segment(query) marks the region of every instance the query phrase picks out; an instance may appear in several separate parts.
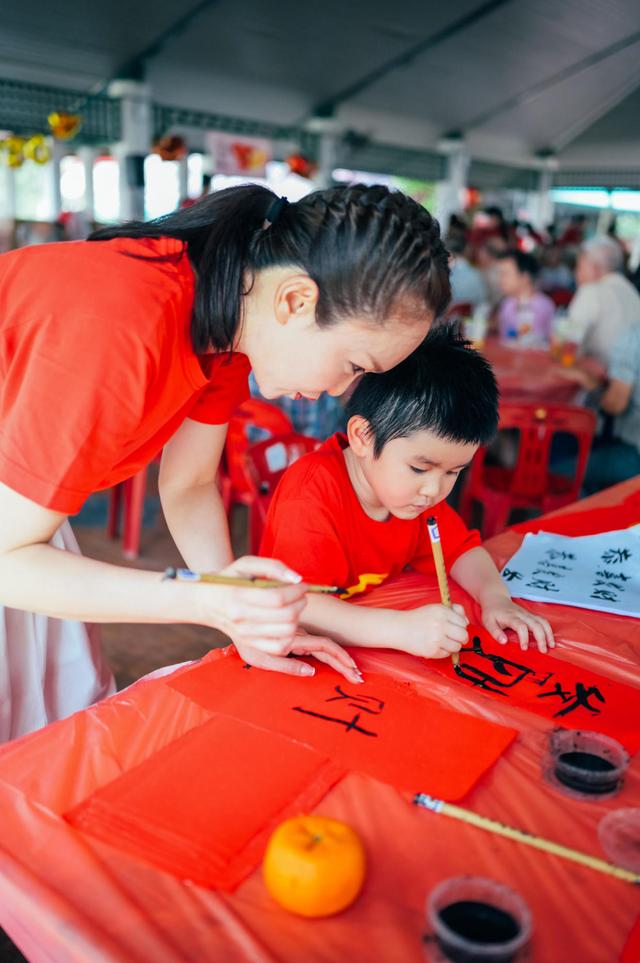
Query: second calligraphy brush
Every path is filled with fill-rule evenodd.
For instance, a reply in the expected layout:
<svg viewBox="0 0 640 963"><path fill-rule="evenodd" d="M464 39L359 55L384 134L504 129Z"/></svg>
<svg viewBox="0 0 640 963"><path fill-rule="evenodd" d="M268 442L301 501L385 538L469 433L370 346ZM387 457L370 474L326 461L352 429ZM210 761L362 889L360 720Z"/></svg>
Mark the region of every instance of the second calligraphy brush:
<svg viewBox="0 0 640 963"><path fill-rule="evenodd" d="M427 517L427 526L431 543L441 600L442 604L450 608L452 607L445 564L439 530L436 518L433 516ZM459 657L458 653L452 653L451 657L454 668L459 665Z"/></svg>
<svg viewBox="0 0 640 963"><path fill-rule="evenodd" d="M240 587L267 588L277 588L290 586L292 583L279 580L254 577L240 577L207 573L200 573L181 568L169 567L164 571L163 580L191 581ZM337 586L310 584L306 586L307 592L317 594L339 594L344 593L344 589Z"/></svg>

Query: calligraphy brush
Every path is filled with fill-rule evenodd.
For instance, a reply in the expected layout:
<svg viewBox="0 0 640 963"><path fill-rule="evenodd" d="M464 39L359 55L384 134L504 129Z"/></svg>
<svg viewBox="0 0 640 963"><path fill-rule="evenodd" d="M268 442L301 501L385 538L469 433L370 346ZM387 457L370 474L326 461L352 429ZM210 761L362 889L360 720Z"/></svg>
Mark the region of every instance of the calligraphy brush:
<svg viewBox="0 0 640 963"><path fill-rule="evenodd" d="M265 589L287 587L294 583L279 580L256 577L242 577L209 573L199 573L183 568L168 567L163 574L163 580L174 580L198 582L243 587L261 588ZM306 588L308 593L321 594L341 594L345 592L344 588L336 586L309 584Z"/></svg>
<svg viewBox="0 0 640 963"><path fill-rule="evenodd" d="M417 793L413 799L413 804L438 814L443 814L471 825L588 867L592 869L631 883L640 884L640 875L631 871L590 855L555 842L506 825L490 818L478 814L469 809L440 800L423 793Z"/></svg>
<svg viewBox="0 0 640 963"><path fill-rule="evenodd" d="M431 544L435 565L438 583L442 604L447 607L452 607L441 541L437 521L434 516L427 517L427 526ZM451 657L454 668L457 668L459 664L459 656L457 652L452 654Z"/></svg>

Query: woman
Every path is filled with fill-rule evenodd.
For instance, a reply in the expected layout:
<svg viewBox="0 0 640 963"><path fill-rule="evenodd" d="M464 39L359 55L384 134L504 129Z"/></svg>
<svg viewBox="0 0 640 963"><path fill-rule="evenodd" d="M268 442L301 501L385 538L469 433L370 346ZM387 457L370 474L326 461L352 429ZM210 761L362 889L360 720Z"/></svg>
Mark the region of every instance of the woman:
<svg viewBox="0 0 640 963"><path fill-rule="evenodd" d="M296 674L313 674L312 667L285 657L290 653L312 653L356 681L359 674L348 654L328 640L296 637L298 619L305 602L305 586L278 561L249 558L233 561L228 530L215 479L231 411L248 396L247 375L252 367L262 395L317 398L323 391L339 396L362 371L390 369L418 346L449 298L447 256L436 224L427 211L405 196L380 187L337 188L315 193L292 205L262 187L248 186L215 193L193 206L156 221L100 230L87 241L19 250L0 257L0 604L15 610L89 622L191 622L223 629L250 664ZM181 554L191 569L280 578L291 584L275 590L245 589L162 581L158 573L117 567L56 548L50 540L93 491L107 488L136 472L162 449L159 490L166 520ZM4 674L3 692L11 695L11 677L36 690L43 680L12 671L10 664ZM9 662L19 667L26 661L20 638L12 637L5 649Z"/></svg>

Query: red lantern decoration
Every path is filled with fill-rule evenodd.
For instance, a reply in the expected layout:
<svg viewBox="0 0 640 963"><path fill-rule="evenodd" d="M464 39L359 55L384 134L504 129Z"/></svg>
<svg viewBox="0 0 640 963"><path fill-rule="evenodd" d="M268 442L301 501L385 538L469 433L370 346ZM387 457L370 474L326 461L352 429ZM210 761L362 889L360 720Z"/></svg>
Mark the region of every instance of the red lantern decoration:
<svg viewBox="0 0 640 963"><path fill-rule="evenodd" d="M187 154L187 146L184 138L176 135L167 135L155 141L152 150L152 152L160 156L163 161L168 161L179 160Z"/></svg>
<svg viewBox="0 0 640 963"><path fill-rule="evenodd" d="M286 158L286 162L290 168L291 172L308 179L313 177L317 170L317 166L301 153L295 153Z"/></svg>

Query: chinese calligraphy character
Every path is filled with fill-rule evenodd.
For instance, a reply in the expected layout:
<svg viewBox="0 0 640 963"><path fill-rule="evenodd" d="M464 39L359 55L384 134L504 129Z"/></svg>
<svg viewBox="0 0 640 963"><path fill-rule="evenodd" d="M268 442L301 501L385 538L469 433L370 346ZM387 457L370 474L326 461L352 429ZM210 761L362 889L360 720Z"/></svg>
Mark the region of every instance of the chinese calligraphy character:
<svg viewBox="0 0 640 963"><path fill-rule="evenodd" d="M559 591L549 579L537 578L532 577L531 581L525 586L544 591L557 593Z"/></svg>
<svg viewBox="0 0 640 963"><path fill-rule="evenodd" d="M576 556L572 553L558 550L554 549L548 549L545 553L549 558L553 560L560 559L566 561L568 560L575 561Z"/></svg>
<svg viewBox="0 0 640 963"><path fill-rule="evenodd" d="M581 683L576 683L575 692L571 692L563 689L561 683L555 683L553 690L541 693L536 698L555 697L559 697L566 706L554 714L554 718L564 716L574 711L578 708L585 708L593 714L599 714L601 710L589 703L590 696L602 703L606 701L597 687L593 686L586 687Z"/></svg>
<svg viewBox="0 0 640 963"><path fill-rule="evenodd" d="M324 701L331 702L345 700L353 700L348 704L353 707L372 714L379 714L385 706L384 702L372 696L357 695L355 696L344 693L340 685L336 685L334 690L339 694ZM364 702L377 704L377 708L358 704Z"/></svg>
<svg viewBox="0 0 640 963"><path fill-rule="evenodd" d="M506 695L502 690L514 687L529 675L535 675L534 670L529 667L512 661L500 656L484 652L480 639L476 635L473 639L471 650L461 650L459 663L455 668L456 675L471 682L473 686L495 694ZM485 660L489 663L488 667L476 664L476 659Z"/></svg>
<svg viewBox="0 0 640 963"><path fill-rule="evenodd" d="M612 603L618 602L618 597L612 592L606 589L602 588L594 588L594 591L590 594L590 598L600 600L606 601Z"/></svg>
<svg viewBox="0 0 640 963"><path fill-rule="evenodd" d="M519 572L505 567L502 573L502 577L509 582L522 579L523 575Z"/></svg>
<svg viewBox="0 0 640 963"><path fill-rule="evenodd" d="M602 561L608 564L618 564L630 558L632 553L626 548L619 548L617 549L609 549L602 554L601 557Z"/></svg>
<svg viewBox="0 0 640 963"><path fill-rule="evenodd" d="M325 702L335 702L346 701L350 707L358 710L350 720L310 710L299 706L293 707L294 711L327 721L345 726L345 732L355 731L370 737L377 737L378 734L365 728L359 724L362 712L378 715L384 707L384 702L372 696L354 695L347 693L338 684L334 691L338 694L325 700Z"/></svg>
<svg viewBox="0 0 640 963"><path fill-rule="evenodd" d="M603 570L597 570L596 573L597 576L603 579L610 580L616 580L625 582L630 580L631 576L629 576L621 572L613 572L605 569Z"/></svg>

